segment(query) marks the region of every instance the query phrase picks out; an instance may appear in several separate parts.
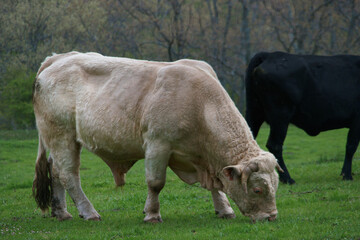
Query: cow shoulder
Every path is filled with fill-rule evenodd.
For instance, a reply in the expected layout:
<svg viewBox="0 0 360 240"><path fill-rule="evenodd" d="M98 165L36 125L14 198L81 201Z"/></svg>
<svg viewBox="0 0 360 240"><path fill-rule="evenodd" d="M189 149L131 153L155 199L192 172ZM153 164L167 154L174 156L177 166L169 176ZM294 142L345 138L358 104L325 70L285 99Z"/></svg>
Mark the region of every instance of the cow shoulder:
<svg viewBox="0 0 360 240"><path fill-rule="evenodd" d="M142 122L143 131L148 131L155 136L164 136L172 140L182 138L195 131L201 117L199 113L203 112L204 105L207 100L207 88L211 88L212 85L219 84L218 80L199 68L188 65L183 62L161 67L158 69L153 91L149 97L144 110L144 118Z"/></svg>

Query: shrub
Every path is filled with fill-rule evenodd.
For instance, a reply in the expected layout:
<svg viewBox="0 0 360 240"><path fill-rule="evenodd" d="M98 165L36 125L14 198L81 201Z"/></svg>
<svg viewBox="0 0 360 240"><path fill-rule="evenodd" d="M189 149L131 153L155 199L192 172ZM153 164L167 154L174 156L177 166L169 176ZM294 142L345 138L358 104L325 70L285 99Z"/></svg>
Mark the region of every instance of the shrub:
<svg viewBox="0 0 360 240"><path fill-rule="evenodd" d="M22 69L10 68L5 74L1 80L0 89L0 129L27 129L35 127L35 121L32 104L32 85L36 75L36 73L27 71Z"/></svg>

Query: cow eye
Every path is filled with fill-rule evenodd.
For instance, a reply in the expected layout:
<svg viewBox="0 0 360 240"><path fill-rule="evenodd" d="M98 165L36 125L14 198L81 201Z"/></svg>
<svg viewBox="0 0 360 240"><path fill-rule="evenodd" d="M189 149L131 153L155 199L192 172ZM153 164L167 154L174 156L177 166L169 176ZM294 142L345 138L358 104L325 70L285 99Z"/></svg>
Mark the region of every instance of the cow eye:
<svg viewBox="0 0 360 240"><path fill-rule="evenodd" d="M253 189L254 193L258 194L262 194L263 190L261 188L257 187L256 187Z"/></svg>

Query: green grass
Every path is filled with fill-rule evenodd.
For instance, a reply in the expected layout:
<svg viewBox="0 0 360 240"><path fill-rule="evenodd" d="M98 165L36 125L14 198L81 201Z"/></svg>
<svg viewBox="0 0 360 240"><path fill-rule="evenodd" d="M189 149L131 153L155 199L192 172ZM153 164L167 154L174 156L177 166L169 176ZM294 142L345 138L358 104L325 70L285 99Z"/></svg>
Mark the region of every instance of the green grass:
<svg viewBox="0 0 360 240"><path fill-rule="evenodd" d="M292 186L280 184L277 195L278 219L274 222L259 222L251 225L249 218L243 217L232 201L231 203L237 215L236 219L229 220L219 219L215 216L210 193L196 184L191 186L184 183L169 170L166 185L160 195L163 224L144 224L142 212L147 193L143 161L139 161L128 173L126 186L116 189L110 169L98 157L84 150L82 154L81 177L84 191L102 217L102 222L85 221L77 216L77 211L71 200L67 196L68 210L74 216L73 220L60 222L53 218L42 216L33 199L31 191L37 147L37 131L0 131L0 239L221 239L360 239L360 151L356 153L353 162L354 181L342 181L340 175L344 155L347 130L345 129L322 133L316 137L310 137L296 127L290 127L284 147L284 157L291 174L297 183ZM269 128L265 125L259 134L258 141L264 150Z"/></svg>

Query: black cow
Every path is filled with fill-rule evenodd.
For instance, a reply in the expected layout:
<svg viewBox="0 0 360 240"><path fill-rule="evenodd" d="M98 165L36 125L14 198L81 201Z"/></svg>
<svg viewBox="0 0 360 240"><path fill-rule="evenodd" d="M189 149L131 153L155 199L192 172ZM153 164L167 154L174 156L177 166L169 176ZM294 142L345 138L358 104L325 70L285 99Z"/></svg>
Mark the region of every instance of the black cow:
<svg viewBox="0 0 360 240"><path fill-rule="evenodd" d="M280 181L291 184L296 182L291 178L285 165L282 154L282 148L286 135L289 122L302 129L311 136L315 136L324 131L341 128L349 128L346 147L346 154L341 174L345 180L352 180L352 174L351 169L353 156L358 146L360 137L360 56L346 55L329 56L297 55L280 52L268 53L263 52L255 55L251 60L246 72L246 97L247 103L246 118L255 138L257 135L260 127L265 120L270 126L270 134L266 146L276 157L284 173L280 173Z"/></svg>

